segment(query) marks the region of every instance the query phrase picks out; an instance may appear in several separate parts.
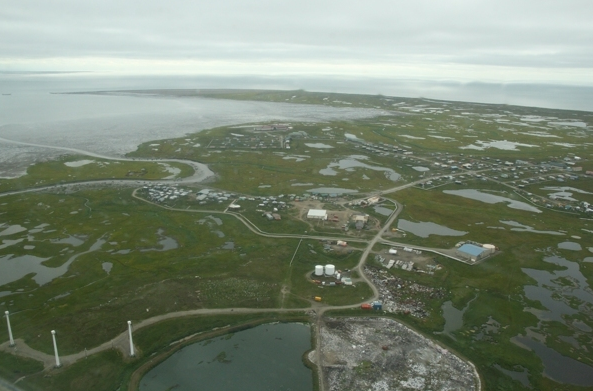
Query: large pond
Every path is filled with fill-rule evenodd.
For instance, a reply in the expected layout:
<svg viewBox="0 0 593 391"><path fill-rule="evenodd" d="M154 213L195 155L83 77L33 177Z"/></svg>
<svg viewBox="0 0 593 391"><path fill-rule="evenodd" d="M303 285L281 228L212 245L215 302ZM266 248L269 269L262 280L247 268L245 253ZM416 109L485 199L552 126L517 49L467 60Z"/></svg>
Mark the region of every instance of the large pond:
<svg viewBox="0 0 593 391"><path fill-rule="evenodd" d="M397 181L401 176L392 169L384 167L371 165L361 162L361 160L369 160L368 156L362 155L353 155L343 159L340 159L336 162L332 162L325 168L319 171L320 174L328 176L334 176L339 173L335 169L344 170L350 172L355 171L356 168L364 168L376 171L382 171L385 175L386 178L392 181Z"/></svg>
<svg viewBox="0 0 593 391"><path fill-rule="evenodd" d="M309 325L294 323L280 323L276 324L266 324L250 329L190 345L181 349L147 373L141 381L140 391L185 390L216 391L223 390L227 391L294 390L308 391L313 389L312 372L302 363L302 355L311 348L311 334Z"/></svg>
<svg viewBox="0 0 593 391"><path fill-rule="evenodd" d="M401 218L398 222L398 228L405 231L412 233L417 236L424 238L426 238L431 234L443 236L463 236L469 232L455 230L442 225L437 224L432 222L412 222Z"/></svg>

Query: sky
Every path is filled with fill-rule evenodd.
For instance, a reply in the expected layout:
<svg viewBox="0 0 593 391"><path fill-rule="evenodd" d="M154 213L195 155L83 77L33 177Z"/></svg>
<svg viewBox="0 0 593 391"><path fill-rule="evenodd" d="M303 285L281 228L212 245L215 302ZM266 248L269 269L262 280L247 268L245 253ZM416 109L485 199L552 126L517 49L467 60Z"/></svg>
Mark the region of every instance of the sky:
<svg viewBox="0 0 593 391"><path fill-rule="evenodd" d="M194 0L110 0L92 1L70 0L19 0L2 2L0 9L0 72L85 71L119 74L189 74L206 75L321 76L368 77L396 79L449 80L465 82L544 83L586 86L593 86L593 0L430 0L398 1L305 0L293 1L267 0L249 1L227 0L210 1Z"/></svg>

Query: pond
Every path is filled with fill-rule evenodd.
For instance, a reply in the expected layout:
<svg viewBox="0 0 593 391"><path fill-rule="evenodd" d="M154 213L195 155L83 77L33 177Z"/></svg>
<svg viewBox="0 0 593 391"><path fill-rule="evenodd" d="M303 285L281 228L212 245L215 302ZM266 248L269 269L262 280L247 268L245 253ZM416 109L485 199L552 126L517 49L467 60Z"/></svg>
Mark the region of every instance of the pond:
<svg viewBox="0 0 593 391"><path fill-rule="evenodd" d="M580 189L567 186L557 187L551 186L541 188L542 190L553 191L547 195L553 199L560 199L568 201L578 201L573 197L573 193L588 194L592 194L592 193Z"/></svg>
<svg viewBox="0 0 593 391"><path fill-rule="evenodd" d="M351 193L357 193L358 191L356 190L343 188L327 187L320 187L322 188L318 188L306 190L308 192L318 194L332 194L337 195Z"/></svg>
<svg viewBox="0 0 593 391"><path fill-rule="evenodd" d="M520 382L526 387L530 387L530 383L528 378L529 374L529 372L526 368L520 367L522 370L521 372L508 370L503 368L497 364L492 365L500 371L506 375Z"/></svg>
<svg viewBox="0 0 593 391"><path fill-rule="evenodd" d="M396 181L400 179L400 174L396 173L393 169L384 167L370 165L362 162L359 160L368 160L368 157L364 155L353 155L346 158L331 163L325 168L319 171L320 174L328 176L334 176L338 174L337 169L344 170L350 172L355 171L355 168L364 168L376 171L382 171L385 175L386 178L392 181Z"/></svg>
<svg viewBox="0 0 593 391"><path fill-rule="evenodd" d="M140 384L140 391L158 391L172 389L179 391L187 390L216 391L223 390L227 391L294 390L308 391L313 389L312 372L302 363L302 355L311 348L311 331L308 325L293 323L263 324L250 329L190 345L181 349L155 367L144 376Z"/></svg>
<svg viewBox="0 0 593 391"><path fill-rule="evenodd" d="M304 144L308 147L320 149L325 149L334 148L333 146L321 143L306 143Z"/></svg>
<svg viewBox="0 0 593 391"><path fill-rule="evenodd" d="M26 255L13 257L13 253L0 257L0 286L19 280L29 274L34 273L33 280L40 286L50 282L54 279L64 275L68 270L70 264L76 260L79 256L99 250L106 241L101 238L96 241L88 250L74 255L69 258L67 262L58 267L53 268L43 265L43 262L49 260L51 257L45 258L30 255Z"/></svg>
<svg viewBox="0 0 593 391"><path fill-rule="evenodd" d="M580 312L578 308L573 308L577 302L593 304L593 294L585 277L580 270L579 264L558 256L550 256L543 258L545 262L560 266L562 270L551 271L526 268L520 269L526 274L537 282L537 285L528 285L524 286L524 291L525 295L528 299L540 302L547 310L543 310L528 308L527 310L535 314L541 321L557 321L566 324L564 317L574 315Z"/></svg>
<svg viewBox="0 0 593 391"><path fill-rule="evenodd" d="M168 251L173 249L177 249L179 246L177 242L174 238L170 237L164 236L164 229L158 229L157 234L159 237L158 246L162 248L148 248L139 250L142 252L153 251L157 251L161 252Z"/></svg>
<svg viewBox="0 0 593 391"><path fill-rule="evenodd" d="M461 196L462 197L479 201L490 204L500 203L501 202L508 203L507 207L514 209L518 209L531 212L541 213L541 210L525 202L514 200L513 199L483 192L475 189L464 189L460 190L444 190L443 192L446 194Z"/></svg>
<svg viewBox="0 0 593 391"><path fill-rule="evenodd" d="M465 312L469 307L469 305L478 297L476 296L466 304L464 308L460 310L454 307L451 301L444 302L441 308L443 312L443 316L445 320L444 328L442 333L449 336L453 339L457 339L451 334L463 326L463 316Z"/></svg>
<svg viewBox="0 0 593 391"><path fill-rule="evenodd" d="M375 206L374 209L375 212L385 216L390 216L394 211L394 210L381 206Z"/></svg>
<svg viewBox="0 0 593 391"><path fill-rule="evenodd" d="M84 244L85 241L81 239L71 235L68 236L70 237L59 239L51 239L50 242L56 244L69 244L75 247L77 247L83 244Z"/></svg>
<svg viewBox="0 0 593 391"><path fill-rule="evenodd" d="M27 230L28 229L19 225L12 225L0 231L0 236L4 236L13 235L13 234L22 232ZM0 226L0 229L5 227L4 226Z"/></svg>
<svg viewBox="0 0 593 391"><path fill-rule="evenodd" d="M465 146L459 147L459 149L465 149L484 150L488 148L494 148L502 150L507 150L518 151L517 147L538 147L537 145L527 144L502 140L493 141L485 142L479 140L472 144Z"/></svg>
<svg viewBox="0 0 593 391"><path fill-rule="evenodd" d="M542 361L544 366L544 374L548 377L558 382L584 386L593 386L593 368L581 362L568 357L564 356L540 342L527 337L519 336L513 338L512 341L519 346L534 351Z"/></svg>
<svg viewBox="0 0 593 391"><path fill-rule="evenodd" d="M511 228L511 231L524 232L555 235L564 235L566 234L560 232L554 231L549 231L535 230L533 227L525 225L515 221L511 220L499 220L501 223L515 227L516 228Z"/></svg>
<svg viewBox="0 0 593 391"><path fill-rule="evenodd" d="M419 237L426 238L430 235L451 236L463 236L469 232L463 231L459 231L431 222L412 222L401 218L398 222L398 228L405 231L409 232Z"/></svg>
<svg viewBox="0 0 593 391"><path fill-rule="evenodd" d="M559 249L564 249L576 251L581 251L582 249L581 245L578 243L577 242L565 241L566 242L559 243L558 246Z"/></svg>
<svg viewBox="0 0 593 391"><path fill-rule="evenodd" d="M593 304L593 294L586 278L581 272L579 263L570 261L557 255L543 257L545 262L559 266L562 269L552 271L523 268L521 270L536 281L536 285L524 285L524 293L529 300L538 301L543 309L526 307L525 310L537 316L540 321L540 326L544 322L558 321L571 327L575 331L574 335L563 336L565 341L571 341L580 334L591 332L591 328L585 323L572 317L579 314L591 319L586 310ZM543 362L545 375L560 382L585 386L593 386L593 367L571 358L562 355L538 340L528 337L536 331L529 327L524 335L518 335L510 340L517 345L535 352Z"/></svg>

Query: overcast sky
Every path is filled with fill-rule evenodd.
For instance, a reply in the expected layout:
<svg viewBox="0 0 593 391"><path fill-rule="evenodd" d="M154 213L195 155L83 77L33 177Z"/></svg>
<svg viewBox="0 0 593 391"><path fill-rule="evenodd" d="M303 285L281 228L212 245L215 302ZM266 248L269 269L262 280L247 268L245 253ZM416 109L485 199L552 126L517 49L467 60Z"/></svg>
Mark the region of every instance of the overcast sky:
<svg viewBox="0 0 593 391"><path fill-rule="evenodd" d="M133 74L165 73L169 74L276 75L327 75L499 82L539 82L593 85L593 0L411 0L407 1L359 0L240 1L230 0L203 1L197 0L105 0L95 1L73 0L17 0L2 2L0 9L0 71L66 71L79 70Z"/></svg>

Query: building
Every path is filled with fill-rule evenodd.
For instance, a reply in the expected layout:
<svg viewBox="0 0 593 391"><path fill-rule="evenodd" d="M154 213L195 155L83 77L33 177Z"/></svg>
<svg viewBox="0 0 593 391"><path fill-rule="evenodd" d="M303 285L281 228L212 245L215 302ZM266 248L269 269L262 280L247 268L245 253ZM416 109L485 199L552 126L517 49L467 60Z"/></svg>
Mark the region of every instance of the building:
<svg viewBox="0 0 593 391"><path fill-rule="evenodd" d="M352 217L353 221L356 222L362 222L363 224L368 222L369 215L367 214L354 214Z"/></svg>
<svg viewBox="0 0 593 391"><path fill-rule="evenodd" d="M375 196L367 199L366 202L369 204L367 205L372 205L378 203L380 201L380 197L379 196Z"/></svg>
<svg viewBox="0 0 593 391"><path fill-rule="evenodd" d="M327 220L327 211L325 210L314 209L310 209L307 214L307 218L309 219L326 220Z"/></svg>
<svg viewBox="0 0 593 391"><path fill-rule="evenodd" d="M459 247L456 252L458 255L471 261L475 262L489 255L492 251L488 248L481 247L470 243L466 243Z"/></svg>

